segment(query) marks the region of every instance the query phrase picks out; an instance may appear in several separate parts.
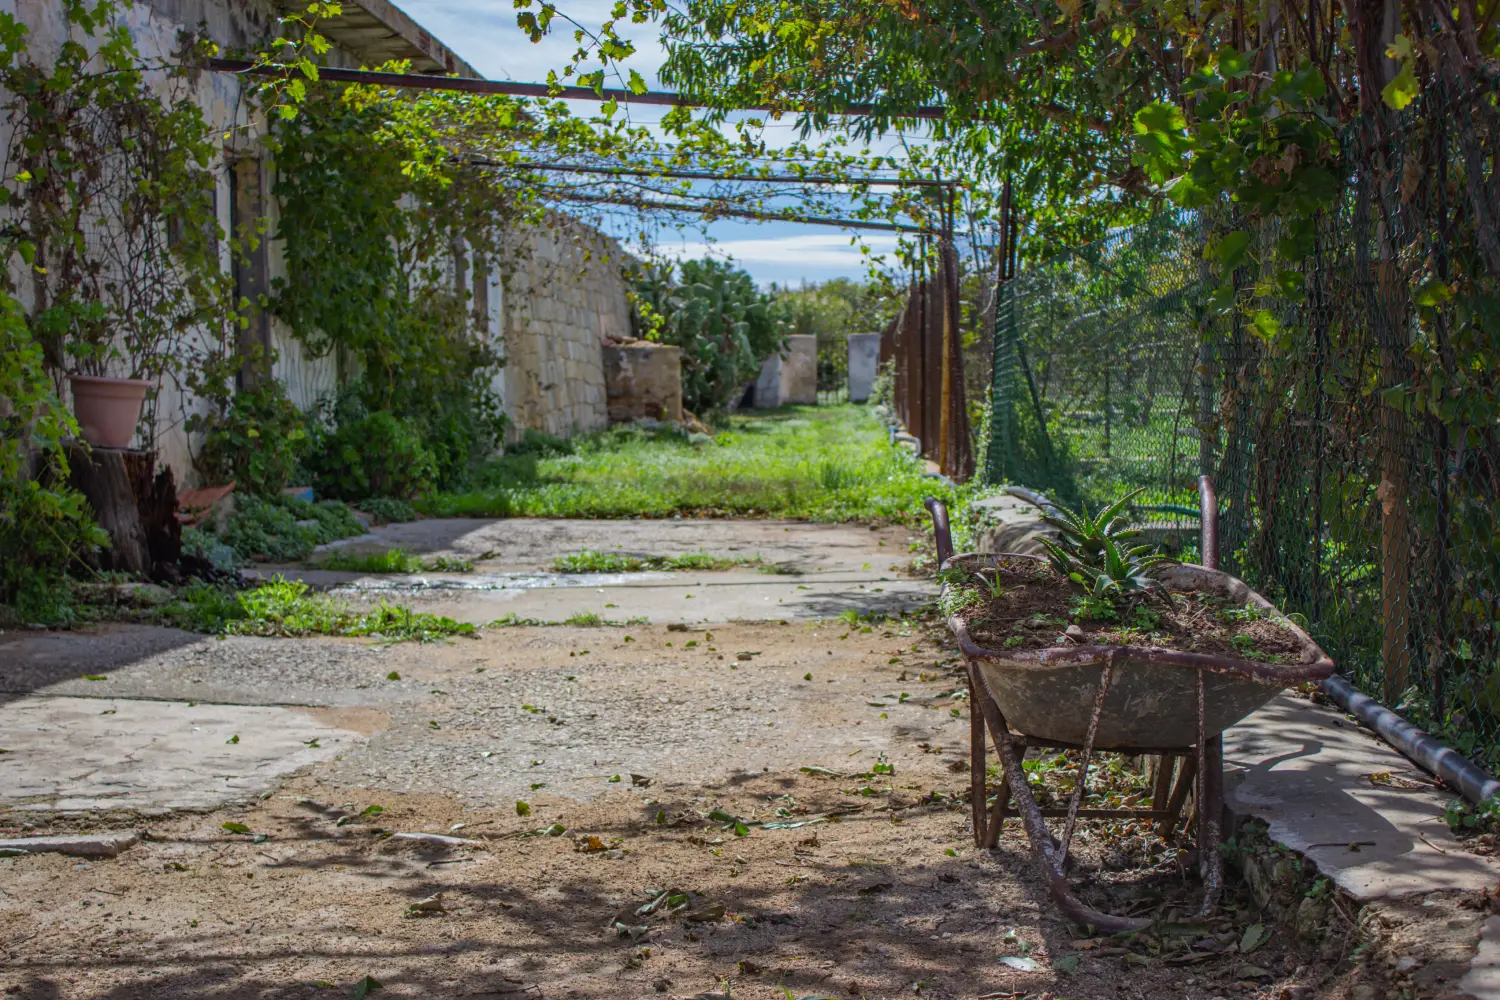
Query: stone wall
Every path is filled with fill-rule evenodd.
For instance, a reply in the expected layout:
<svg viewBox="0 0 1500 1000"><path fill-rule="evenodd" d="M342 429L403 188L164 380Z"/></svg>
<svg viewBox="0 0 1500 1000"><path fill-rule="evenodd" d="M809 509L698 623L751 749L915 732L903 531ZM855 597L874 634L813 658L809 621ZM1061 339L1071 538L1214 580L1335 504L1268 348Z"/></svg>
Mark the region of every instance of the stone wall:
<svg viewBox="0 0 1500 1000"><path fill-rule="evenodd" d="M602 349L605 338L630 339L630 309L620 265L625 256L613 240L577 220L554 215L543 226L525 231L526 242L514 273L509 277L504 314L506 364L502 397L517 434L529 428L560 436L603 427L609 420Z"/></svg>

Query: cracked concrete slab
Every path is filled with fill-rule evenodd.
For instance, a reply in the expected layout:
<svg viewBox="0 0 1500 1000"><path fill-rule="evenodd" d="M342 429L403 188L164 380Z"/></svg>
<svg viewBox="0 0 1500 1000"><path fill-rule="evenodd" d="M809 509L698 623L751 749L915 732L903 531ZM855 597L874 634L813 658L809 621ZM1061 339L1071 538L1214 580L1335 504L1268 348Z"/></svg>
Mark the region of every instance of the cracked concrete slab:
<svg viewBox="0 0 1500 1000"><path fill-rule="evenodd" d="M434 518L377 527L367 534L323 545L318 551L376 552L397 546L424 556L442 555L470 559L489 572L549 570L554 557L586 549L639 555L671 556L704 551L720 555L754 557L804 572L869 569L889 575L910 560L908 544L913 534L906 529L754 519L694 519L584 520L529 518Z"/></svg>
<svg viewBox="0 0 1500 1000"><path fill-rule="evenodd" d="M1500 1000L1500 917L1491 916L1485 920L1478 943L1477 951L1466 973L1456 986L1460 991L1479 1000Z"/></svg>
<svg viewBox="0 0 1500 1000"><path fill-rule="evenodd" d="M383 526L366 535L331 543L318 550L369 553L399 547L415 554L466 558L475 562L475 572L378 575L323 570L297 565L263 567L264 576L283 575L361 605L387 600L481 625L509 615L541 621L562 621L580 613L614 620L645 619L659 624L830 618L847 612L905 614L933 600L936 591L930 581L906 576L911 534L904 529L749 520L655 520L602 522L541 519L435 519ZM639 556L668 556L700 552L729 557L758 558L769 573L754 566L714 572L551 573L553 558L585 549Z"/></svg>
<svg viewBox="0 0 1500 1000"><path fill-rule="evenodd" d="M1259 818L1270 824L1270 837L1305 855L1342 888L1361 902L1440 890L1477 890L1492 887L1500 878L1500 865L1466 851L1448 830L1441 813L1452 795L1438 791L1431 778L1368 730L1336 711L1284 693L1225 735L1225 803L1236 815Z"/></svg>
<svg viewBox="0 0 1500 1000"><path fill-rule="evenodd" d="M564 621L577 614L596 614L610 620L644 619L652 623L692 623L834 618L851 610L861 614L881 613L899 617L933 601L935 589L929 581L861 573L842 573L823 575L769 575L739 570L706 573L637 574L645 578L599 586L560 586L484 589L444 586L413 587L398 580L360 581L334 590L335 596L369 604L382 599L481 625L508 615L546 622Z"/></svg>
<svg viewBox="0 0 1500 1000"><path fill-rule="evenodd" d="M4 706L0 746L0 809L58 812L134 811L150 814L173 810L203 811L252 798L271 789L289 773L336 756L364 739L355 729L299 709L116 699L28 696Z"/></svg>

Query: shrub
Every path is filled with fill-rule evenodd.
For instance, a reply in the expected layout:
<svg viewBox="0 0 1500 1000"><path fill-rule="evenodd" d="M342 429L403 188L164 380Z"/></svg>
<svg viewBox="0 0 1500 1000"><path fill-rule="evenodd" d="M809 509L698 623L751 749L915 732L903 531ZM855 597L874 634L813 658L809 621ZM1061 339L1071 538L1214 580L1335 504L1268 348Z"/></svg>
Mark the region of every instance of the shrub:
<svg viewBox="0 0 1500 1000"><path fill-rule="evenodd" d="M13 609L0 615L28 622L52 622L68 618L67 567L109 540L107 535L96 526L84 497L66 485L68 467L60 445L64 436L78 432L75 423L53 392L41 346L31 337L16 299L0 291L0 603ZM33 450L40 461L38 470L34 464Z"/></svg>
<svg viewBox="0 0 1500 1000"><path fill-rule="evenodd" d="M86 554L109 543L108 535L93 522L90 510L82 495L65 485L46 487L34 480L0 479L0 552L6 553L0 561L0 605L10 606L10 612L0 612L0 621L7 617L26 622L56 623L70 619L70 600L65 570Z"/></svg>
<svg viewBox="0 0 1500 1000"><path fill-rule="evenodd" d="M436 478L436 461L432 452L426 448L415 424L383 410L355 416L340 416L334 426L322 428L306 462L313 473L315 489L322 495L355 502L374 497L409 499L432 487Z"/></svg>
<svg viewBox="0 0 1500 1000"><path fill-rule="evenodd" d="M554 436L532 428L526 428L521 439L506 446L504 451L508 455L528 455L538 457L550 457L574 453L574 445L566 439Z"/></svg>
<svg viewBox="0 0 1500 1000"><path fill-rule="evenodd" d="M679 282L672 267L646 267L637 272L633 294L633 319L638 335L682 348L682 391L684 408L700 415L724 410L745 383L757 376L762 361L783 347L789 325L784 309L769 296L759 291L748 273L725 262L709 259L682 262Z"/></svg>
<svg viewBox="0 0 1500 1000"><path fill-rule="evenodd" d="M407 501L389 497L371 497L360 502L359 509L381 523L404 523L413 521L418 517L415 509Z"/></svg>
<svg viewBox="0 0 1500 1000"><path fill-rule="evenodd" d="M306 418L286 396L284 384L277 380L269 380L253 388L235 393L219 413L206 417L192 416L187 423L188 431L205 430L204 442L195 462L199 471L208 483L235 482L239 491L265 497L278 495L300 470L300 460L307 447Z"/></svg>
<svg viewBox="0 0 1500 1000"><path fill-rule="evenodd" d="M274 562L290 562L304 560L317 545L364 533L363 527L344 504L335 502L313 503L281 495L272 499L244 496L236 498L235 510L224 531L223 538L242 560L260 558Z"/></svg>

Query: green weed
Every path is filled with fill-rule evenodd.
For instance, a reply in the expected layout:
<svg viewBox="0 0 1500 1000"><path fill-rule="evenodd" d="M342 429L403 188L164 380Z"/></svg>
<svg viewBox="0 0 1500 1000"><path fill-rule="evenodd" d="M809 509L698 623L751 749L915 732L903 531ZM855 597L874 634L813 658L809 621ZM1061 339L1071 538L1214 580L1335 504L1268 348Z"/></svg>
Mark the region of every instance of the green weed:
<svg viewBox="0 0 1500 1000"><path fill-rule="evenodd" d="M398 547L375 552L353 552L338 550L330 553L316 563L317 568L326 570L367 573L398 573L403 574L419 572L423 569L422 559Z"/></svg>
<svg viewBox="0 0 1500 1000"><path fill-rule="evenodd" d="M231 546L240 560L244 562L257 557L273 562L294 562L307 558L316 546L339 539L363 534L365 530L345 505L336 501L315 503L284 496L268 500L247 495L235 497L235 508L221 539Z"/></svg>
<svg viewBox="0 0 1500 1000"><path fill-rule="evenodd" d="M326 596L310 593L306 584L279 578L253 590L236 593L201 584L186 589L177 601L161 612L167 621L180 627L206 633L270 636L369 636L394 640L432 641L476 632L474 626L441 616L384 603L367 611L351 608Z"/></svg>
<svg viewBox="0 0 1500 1000"><path fill-rule="evenodd" d="M709 443L694 444L679 432L620 427L573 439L570 452L513 451L483 465L465 491L436 493L417 504L424 513L435 516L650 517L699 514L794 517L826 522L888 520L914 523L924 516L921 504L927 494L953 501L954 490L925 475L921 463L904 451L890 447L883 427L860 406L790 408L763 415L733 415Z"/></svg>
<svg viewBox="0 0 1500 1000"><path fill-rule="evenodd" d="M334 551L315 565L318 569L349 572L407 574L425 571L438 572L468 572L474 568L471 561L457 557L441 556L425 560L399 547L375 552L360 553L343 551Z"/></svg>
<svg viewBox="0 0 1500 1000"><path fill-rule="evenodd" d="M561 624L586 627L613 627L648 624L648 618L642 616L619 620L607 619L594 612L577 612L564 620ZM534 623L538 624L557 624L555 623Z"/></svg>

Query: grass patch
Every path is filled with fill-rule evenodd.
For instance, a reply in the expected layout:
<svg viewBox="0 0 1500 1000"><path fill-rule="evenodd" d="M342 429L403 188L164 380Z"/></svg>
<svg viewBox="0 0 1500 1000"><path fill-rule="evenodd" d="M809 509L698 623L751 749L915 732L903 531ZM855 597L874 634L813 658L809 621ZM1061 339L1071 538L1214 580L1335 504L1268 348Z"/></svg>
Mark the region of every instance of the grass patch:
<svg viewBox="0 0 1500 1000"><path fill-rule="evenodd" d="M648 570L721 570L740 565L761 563L760 557L724 557L701 551L671 556L649 556L643 557L622 553L585 549L578 552L556 557L552 566L557 572L574 573L610 573Z"/></svg>
<svg viewBox="0 0 1500 1000"><path fill-rule="evenodd" d="M421 559L399 547L381 551L357 553L339 550L328 554L314 565L318 568L326 570L369 573L392 573L403 574L419 572L423 567Z"/></svg>
<svg viewBox="0 0 1500 1000"><path fill-rule="evenodd" d="M475 626L442 616L384 603L370 610L357 610L326 596L310 593L307 584L279 578L252 590L235 593L202 584L187 588L177 602L164 608L161 616L178 627L206 633L287 637L320 636L378 637L390 640L432 641L476 633Z"/></svg>
<svg viewBox="0 0 1500 1000"><path fill-rule="evenodd" d="M425 560L398 547L381 551L360 553L341 551L334 551L313 565L318 569L349 572L396 574L410 574L424 571L433 572L467 572L473 569L472 562L457 557L441 556Z"/></svg>
<svg viewBox="0 0 1500 1000"><path fill-rule="evenodd" d="M419 510L430 516L641 517L669 517L675 514L795 517L821 521L892 520L913 523L923 516L922 499L929 494L952 500L952 489L924 475L920 461L889 444L886 429L860 406L795 407L764 414L734 414L709 441L673 431L618 427L573 439L566 450L527 448L490 461L478 470L468 491L437 493L419 502Z"/></svg>

